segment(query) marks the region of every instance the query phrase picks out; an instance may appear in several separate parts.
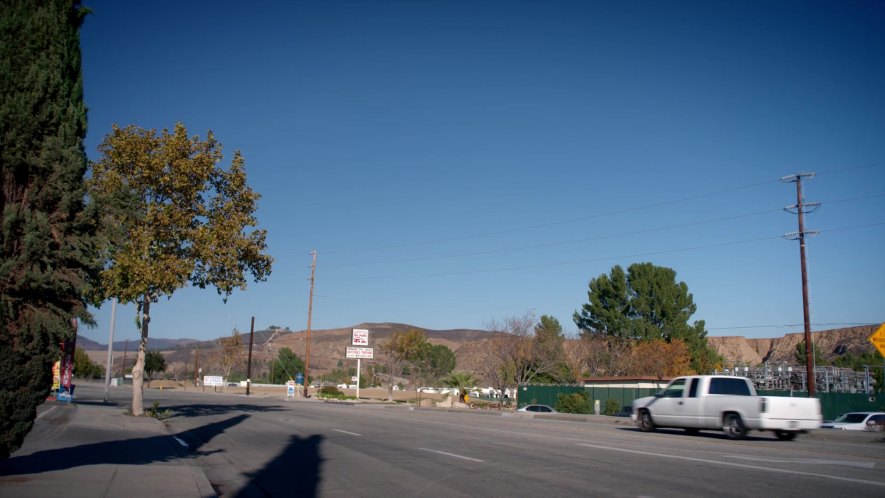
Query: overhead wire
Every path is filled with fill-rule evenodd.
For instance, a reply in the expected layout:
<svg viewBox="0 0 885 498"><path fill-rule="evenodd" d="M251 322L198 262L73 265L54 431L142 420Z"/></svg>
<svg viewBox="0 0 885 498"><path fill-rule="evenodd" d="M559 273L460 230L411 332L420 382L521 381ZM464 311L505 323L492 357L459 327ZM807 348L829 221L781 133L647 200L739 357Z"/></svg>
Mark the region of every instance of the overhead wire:
<svg viewBox="0 0 885 498"><path fill-rule="evenodd" d="M338 268L375 265L405 263L458 258L486 255L560 246L623 237L670 230L739 219L782 211L783 208L776 208L692 222L640 230L576 239L500 249L495 249L443 255L361 262L330 264L323 265L327 268ZM850 198L826 201L822 204L831 204L847 202L885 196L885 193L880 193Z"/></svg>
<svg viewBox="0 0 885 498"><path fill-rule="evenodd" d="M783 235L777 235L734 241L647 252L638 253L615 256L610 256L542 264L492 268L404 275L382 275L359 277L327 277L325 281L358 280L384 280L410 278L423 278L490 273L557 267L620 259L642 257L683 252L745 244L769 240L782 239ZM818 230L818 233L839 231L885 225L885 221L874 223Z"/></svg>
<svg viewBox="0 0 885 498"><path fill-rule="evenodd" d="M333 254L376 251L443 243L447 242L467 240L494 236L555 226L622 214L656 208L724 194L736 191L748 189L770 184L777 183L781 180L772 180L770 181L760 182L693 196L628 208L604 212L590 215L507 229L467 235L382 246L364 248L323 250L324 254Z"/></svg>
<svg viewBox="0 0 885 498"><path fill-rule="evenodd" d="M756 188L761 186L779 183L780 179L753 183L707 193L666 201L628 208L603 212L590 215L500 230L457 236L381 246L346 249L327 249L322 251L325 255L364 252L370 252L411 247L482 238L567 224L583 221L662 207L748 189ZM820 171L816 174L830 174L885 166L885 161L881 161L858 166L852 166Z"/></svg>

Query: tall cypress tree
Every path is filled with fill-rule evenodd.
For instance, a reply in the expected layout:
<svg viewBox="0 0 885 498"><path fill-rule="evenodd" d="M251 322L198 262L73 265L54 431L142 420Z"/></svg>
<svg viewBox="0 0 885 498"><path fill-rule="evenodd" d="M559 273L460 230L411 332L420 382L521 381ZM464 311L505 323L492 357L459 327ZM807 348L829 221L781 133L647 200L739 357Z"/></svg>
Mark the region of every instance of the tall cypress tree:
<svg viewBox="0 0 885 498"><path fill-rule="evenodd" d="M86 131L86 111L83 100L79 30L86 12L76 0L5 0L0 18L0 165L0 205L2 209L0 275L0 459L18 449L35 422L37 406L46 399L52 384L51 365L60 357L59 343L73 336L72 318L90 323L85 297L97 273L95 253L95 219L85 202L84 175L88 166L83 144Z"/></svg>

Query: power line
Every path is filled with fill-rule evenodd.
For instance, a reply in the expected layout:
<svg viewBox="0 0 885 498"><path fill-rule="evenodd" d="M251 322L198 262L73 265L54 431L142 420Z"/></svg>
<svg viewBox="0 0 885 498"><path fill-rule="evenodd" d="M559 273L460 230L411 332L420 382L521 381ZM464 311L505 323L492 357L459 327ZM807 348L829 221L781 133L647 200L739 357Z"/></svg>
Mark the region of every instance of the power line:
<svg viewBox="0 0 885 498"><path fill-rule="evenodd" d="M325 266L337 268L388 264L405 263L459 258L512 252L574 244L664 231L727 221L777 212L783 208L777 208L717 218L641 230L576 239L500 249L496 249L444 255L361 262L330 264ZM885 197L885 193L879 193L865 196L827 201L826 203L831 204L847 202L877 197Z"/></svg>
<svg viewBox="0 0 885 498"><path fill-rule="evenodd" d="M691 251L751 243L770 240L781 239L783 236L767 236L758 238L696 246L616 256L610 256L561 262L509 267L504 267L433 273L400 275L381 275L361 277L339 277L327 278L328 281L364 280L385 280L409 278L423 278L490 273L557 267L619 259L634 258ZM820 230L821 233L871 227L885 225L885 221L875 223Z"/></svg>
<svg viewBox="0 0 885 498"><path fill-rule="evenodd" d="M329 254L335 254L355 252L362 252L386 250L456 241L467 240L487 237L572 223L616 215L656 208L719 195L736 191L748 189L778 182L775 180L757 183L745 185L709 193L635 207L611 211L585 216L502 230L468 235L398 244L365 248L329 250L323 252Z"/></svg>
<svg viewBox="0 0 885 498"><path fill-rule="evenodd" d="M770 180L697 195L678 199L629 208L604 212L591 215L501 230L444 238L381 246L346 249L339 249L323 250L327 254L335 254L377 251L412 247L456 241L468 240L555 226L639 211L667 206L757 187L776 183L780 180ZM885 161L858 166L846 167L822 171L821 174L837 173L885 166Z"/></svg>
<svg viewBox="0 0 885 498"><path fill-rule="evenodd" d="M800 327L804 325L803 323L790 323L792 324L753 325L722 327L707 327L706 330L729 330L750 329L773 328L789 328ZM880 323L858 322L825 322L823 323L812 323L811 325L816 327L849 326L874 326Z"/></svg>

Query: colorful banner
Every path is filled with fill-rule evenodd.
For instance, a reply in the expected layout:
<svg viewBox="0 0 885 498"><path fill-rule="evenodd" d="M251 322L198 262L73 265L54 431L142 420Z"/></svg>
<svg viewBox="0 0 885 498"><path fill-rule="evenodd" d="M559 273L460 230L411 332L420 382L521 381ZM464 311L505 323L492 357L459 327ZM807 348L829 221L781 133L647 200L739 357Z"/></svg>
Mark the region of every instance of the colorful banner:
<svg viewBox="0 0 885 498"><path fill-rule="evenodd" d="M63 354L60 366L60 384L57 394L57 400L65 402L70 402L72 398L73 392L72 378L73 374L74 353L76 342L76 337L77 325L76 320L72 320L72 324L74 329L74 333L72 339L65 341L61 345Z"/></svg>

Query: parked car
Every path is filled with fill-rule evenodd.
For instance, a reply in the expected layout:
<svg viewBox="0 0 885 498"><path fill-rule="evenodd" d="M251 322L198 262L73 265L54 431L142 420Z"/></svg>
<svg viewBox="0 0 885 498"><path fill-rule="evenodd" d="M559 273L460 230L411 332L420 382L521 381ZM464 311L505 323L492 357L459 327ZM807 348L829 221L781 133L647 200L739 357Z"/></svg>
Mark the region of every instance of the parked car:
<svg viewBox="0 0 885 498"><path fill-rule="evenodd" d="M820 427L828 429L853 430L881 430L877 428L885 423L885 412L847 412L831 422L826 422Z"/></svg>
<svg viewBox="0 0 885 498"><path fill-rule="evenodd" d="M530 404L518 409L517 412L542 413L559 413L551 407L547 405L535 404Z"/></svg>

